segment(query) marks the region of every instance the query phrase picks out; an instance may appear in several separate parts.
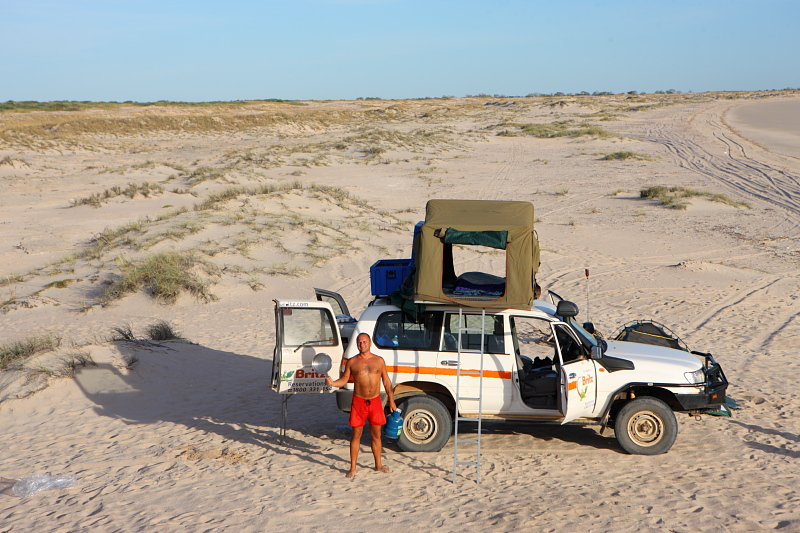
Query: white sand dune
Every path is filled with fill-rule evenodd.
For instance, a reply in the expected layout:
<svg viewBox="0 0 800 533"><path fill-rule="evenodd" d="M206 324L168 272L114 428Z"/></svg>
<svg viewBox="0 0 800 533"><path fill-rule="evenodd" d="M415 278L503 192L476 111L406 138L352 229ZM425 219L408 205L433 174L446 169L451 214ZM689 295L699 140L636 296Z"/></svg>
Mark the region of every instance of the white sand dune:
<svg viewBox="0 0 800 533"><path fill-rule="evenodd" d="M36 115L0 113L0 131L28 132L0 139L0 274L0 342L45 332L64 337L60 349L0 375L0 532L57 531L509 531L800 531L800 403L795 384L800 381L800 162L726 124L739 105L756 105L749 95L674 96L676 104L630 111L631 106L652 103L645 97L565 98L563 105L543 99L462 99L403 102L369 101L255 105L239 112L285 117L230 131L107 131L62 137L31 133ZM410 256L411 228L430 197L532 200L542 249L541 285L575 301L607 336L632 319L653 318L668 325L694 349L713 351L731 382L728 394L741 405L732 418L679 416L679 437L667 455L650 457L625 455L612 436L590 427L485 423L480 485L466 468L452 484L452 442L436 454L408 454L388 443L384 459L392 474L375 473L365 444L355 481L346 480L349 435L342 428L347 419L328 394L292 397L286 438L280 438L280 397L267 388L274 340L273 298L313 298L313 286L340 291L356 314L370 301L369 266L378 259ZM134 260L172 249L194 250L216 266L215 274L200 273L217 299L205 303L183 293L172 305L138 293L98 306L103 288L119 274L119 258ZM639 197L639 189L659 185L700 189L750 204L748 209L692 197L686 210L669 209ZM620 136L537 137L496 135L504 128L563 120L588 121ZM108 342L112 328L128 323L137 335L157 318L169 321L190 341ZM36 472L76 476L77 485L20 499L10 489L18 479ZM143 181L165 185L160 195L107 198L100 207L70 206L70 200ZM208 210L191 207L228 188L294 183L305 186L274 195L240 194ZM96 244L100 233L139 221L126 243L104 232L108 245L95 259L68 257ZM140 115L142 110L124 108L47 117L48 123L100 115L109 119ZM96 362L62 378L63 359L73 359L88 354ZM194 115L192 110L147 109L148 116ZM602 156L626 150L639 157L605 161ZM158 220L184 205L189 211ZM209 110L227 120L232 110ZM588 304L584 268L590 268Z"/></svg>

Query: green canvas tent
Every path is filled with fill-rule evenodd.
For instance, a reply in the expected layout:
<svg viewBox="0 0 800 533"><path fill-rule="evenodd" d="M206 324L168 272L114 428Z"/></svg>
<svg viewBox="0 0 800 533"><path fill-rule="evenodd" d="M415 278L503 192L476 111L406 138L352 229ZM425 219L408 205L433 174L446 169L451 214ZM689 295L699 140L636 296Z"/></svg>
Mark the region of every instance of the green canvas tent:
<svg viewBox="0 0 800 533"><path fill-rule="evenodd" d="M458 200L431 200L427 203L425 220L414 241L416 273L413 298L414 302L437 302L482 308L507 308L530 309L533 299L533 289L539 264L539 244L533 231L534 211L531 202L511 201ZM505 250L505 276L501 277L477 272L468 272L456 277L453 262L453 244Z"/></svg>

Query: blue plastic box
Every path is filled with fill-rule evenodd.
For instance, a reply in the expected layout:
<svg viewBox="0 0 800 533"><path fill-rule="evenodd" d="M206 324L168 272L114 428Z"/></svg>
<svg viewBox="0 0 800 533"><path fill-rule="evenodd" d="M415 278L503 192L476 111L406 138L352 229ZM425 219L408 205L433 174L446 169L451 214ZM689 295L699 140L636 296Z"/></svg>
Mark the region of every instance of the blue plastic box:
<svg viewBox="0 0 800 533"><path fill-rule="evenodd" d="M373 296L388 296L398 289L404 280L412 272L411 259L385 259L376 261L370 268L371 288Z"/></svg>

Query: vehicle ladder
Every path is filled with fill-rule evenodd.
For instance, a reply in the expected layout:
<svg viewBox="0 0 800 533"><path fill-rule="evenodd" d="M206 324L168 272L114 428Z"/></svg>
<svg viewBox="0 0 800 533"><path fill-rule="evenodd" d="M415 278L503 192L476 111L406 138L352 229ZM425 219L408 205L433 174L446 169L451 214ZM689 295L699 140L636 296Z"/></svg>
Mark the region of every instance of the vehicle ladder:
<svg viewBox="0 0 800 533"><path fill-rule="evenodd" d="M456 383L455 398L456 406L455 415L454 448L453 483L457 483L458 465L474 465L476 469L476 483L480 484L481 437L482 427L482 397L483 387L484 353L486 342L485 330L486 312L483 308L480 315L481 319L480 328L467 328L466 317L462 306L459 310L457 348ZM460 386L462 377L478 377L478 396L461 396ZM475 461L459 461L459 444L476 444ZM476 438L464 439L459 438L459 425L463 422L477 423ZM479 354L480 363L478 370L470 369L462 369L462 353ZM477 401L478 405L477 417L462 417L459 410L462 401L468 402ZM480 346L479 350L463 348L462 335L480 334Z"/></svg>

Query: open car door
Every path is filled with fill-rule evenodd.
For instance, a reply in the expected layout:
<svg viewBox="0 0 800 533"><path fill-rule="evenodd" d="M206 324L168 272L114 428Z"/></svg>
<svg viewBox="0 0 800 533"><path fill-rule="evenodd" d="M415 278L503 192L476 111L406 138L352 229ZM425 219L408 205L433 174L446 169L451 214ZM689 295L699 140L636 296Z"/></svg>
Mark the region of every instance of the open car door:
<svg viewBox="0 0 800 533"><path fill-rule="evenodd" d="M562 425L581 417L591 416L595 409L597 396L596 369L594 361L585 357L580 342L570 327L565 323L556 322L551 324L557 348L557 354L560 364L559 378L560 382L559 399L559 408L564 417Z"/></svg>
<svg viewBox="0 0 800 533"><path fill-rule="evenodd" d="M330 304L337 318L338 319L346 317L347 318L352 318L343 297L338 293L323 289L315 288L315 294L318 301L326 302Z"/></svg>
<svg viewBox="0 0 800 533"><path fill-rule="evenodd" d="M275 300L276 342L273 357L273 364L270 387L277 392L289 394L331 392L333 388L325 385L325 377L330 370L334 361L340 361L343 355L341 339L335 316L330 304L326 302L313 301Z"/></svg>
<svg viewBox="0 0 800 533"><path fill-rule="evenodd" d="M338 293L322 289L315 288L315 294L318 301L329 303L334 312L339 329L343 347L342 352L346 351L350 339L357 323L357 319L351 316L343 297Z"/></svg>

